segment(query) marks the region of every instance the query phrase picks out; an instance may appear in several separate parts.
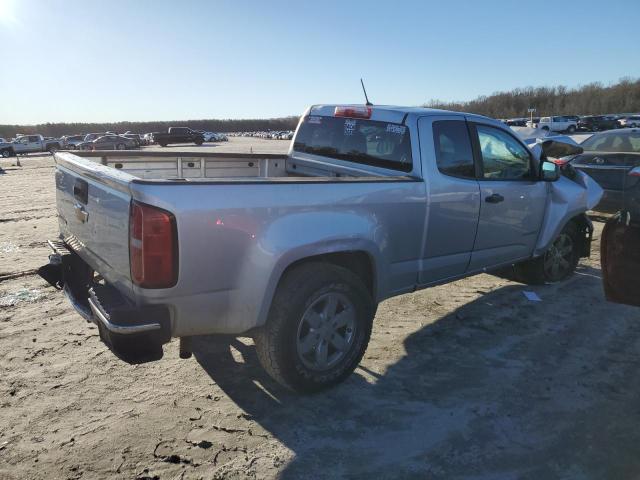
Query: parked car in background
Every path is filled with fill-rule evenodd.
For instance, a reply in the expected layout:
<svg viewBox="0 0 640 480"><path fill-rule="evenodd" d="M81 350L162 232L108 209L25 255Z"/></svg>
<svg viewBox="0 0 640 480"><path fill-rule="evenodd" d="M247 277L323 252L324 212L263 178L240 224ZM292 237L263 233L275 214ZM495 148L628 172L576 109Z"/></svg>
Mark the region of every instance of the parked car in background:
<svg viewBox="0 0 640 480"><path fill-rule="evenodd" d="M637 115L633 116L625 116L618 119L618 122L622 128L635 127L640 127L640 115Z"/></svg>
<svg viewBox="0 0 640 480"><path fill-rule="evenodd" d="M61 147L60 141L56 139L46 139L41 135L24 135L15 139L8 144L15 154L24 154L38 152L48 152L53 153L62 148Z"/></svg>
<svg viewBox="0 0 640 480"><path fill-rule="evenodd" d="M564 116L554 116L552 117L541 117L538 123L537 128L548 131L553 132L565 132L572 133L576 131L577 127L577 122L571 118Z"/></svg>
<svg viewBox="0 0 640 480"><path fill-rule="evenodd" d="M147 145L149 145L153 144L153 134L151 133L146 133L143 135L144 141L145 141Z"/></svg>
<svg viewBox="0 0 640 480"><path fill-rule="evenodd" d="M525 126L531 128L537 128L538 125L540 120L540 117L533 117L532 119L528 119L525 123Z"/></svg>
<svg viewBox="0 0 640 480"><path fill-rule="evenodd" d="M222 139L223 135L220 134L215 132L201 132L203 136L205 142L216 142L223 141Z"/></svg>
<svg viewBox="0 0 640 480"><path fill-rule="evenodd" d="M623 194L621 210L607 221L601 235L601 261L603 284L606 299L613 302L631 305L640 306L640 166L636 166L626 174L626 184Z"/></svg>
<svg viewBox="0 0 640 480"><path fill-rule="evenodd" d="M2 158L6 158L10 157L15 156L15 152L11 143L12 142L10 142L4 141L0 142L0 155Z"/></svg>
<svg viewBox="0 0 640 480"><path fill-rule="evenodd" d="M603 116L586 116L580 117L578 124L578 129L584 131L590 131L594 132L615 129L620 127L620 123L614 118L610 116Z"/></svg>
<svg viewBox="0 0 640 480"><path fill-rule="evenodd" d="M578 155L561 159L561 163L570 162L573 167L580 170L589 175L604 189L604 194L596 209L603 212L612 213L620 210L623 205L623 192L630 182L634 182L635 178L630 180L627 175L634 168L640 165L640 129L620 129L596 133L580 144L584 152Z"/></svg>
<svg viewBox="0 0 640 480"><path fill-rule="evenodd" d="M0 137L0 144L3 143L8 143L6 139L2 137Z"/></svg>
<svg viewBox="0 0 640 480"><path fill-rule="evenodd" d="M110 133L106 132L101 132L103 133L92 133L86 134L84 138L84 142L90 142L102 136L108 135Z"/></svg>
<svg viewBox="0 0 640 480"><path fill-rule="evenodd" d="M120 136L132 140L135 144L136 148L140 147L142 143L141 137L137 134L131 133L126 133Z"/></svg>
<svg viewBox="0 0 640 480"><path fill-rule="evenodd" d="M153 134L154 142L164 147L170 144L189 143L193 143L197 145L202 145L204 142L204 137L202 133L193 130L187 127L170 127L167 133L158 132Z"/></svg>
<svg viewBox="0 0 640 480"><path fill-rule="evenodd" d="M88 142L84 142L78 145L78 149L83 150L125 150L138 148L139 144L133 139L117 135L105 135Z"/></svg>
<svg viewBox="0 0 640 480"><path fill-rule="evenodd" d="M525 118L511 118L513 119L508 119L504 120L504 123L509 126L514 126L523 127L527 126L527 119Z"/></svg>
<svg viewBox="0 0 640 480"><path fill-rule="evenodd" d="M70 150L76 149L77 145L84 142L85 135L73 135L71 136L64 136L61 138L62 148L65 149L72 149Z"/></svg>

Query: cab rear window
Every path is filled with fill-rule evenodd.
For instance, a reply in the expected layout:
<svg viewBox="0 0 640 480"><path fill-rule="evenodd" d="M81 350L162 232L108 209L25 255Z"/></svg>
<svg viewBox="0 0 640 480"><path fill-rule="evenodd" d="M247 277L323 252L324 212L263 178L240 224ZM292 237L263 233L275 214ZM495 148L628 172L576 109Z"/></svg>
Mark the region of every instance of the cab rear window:
<svg viewBox="0 0 640 480"><path fill-rule="evenodd" d="M294 145L294 151L314 154L355 163L408 172L412 170L411 144L408 127L399 124L361 119L319 116L310 115L305 118L297 133Z"/></svg>

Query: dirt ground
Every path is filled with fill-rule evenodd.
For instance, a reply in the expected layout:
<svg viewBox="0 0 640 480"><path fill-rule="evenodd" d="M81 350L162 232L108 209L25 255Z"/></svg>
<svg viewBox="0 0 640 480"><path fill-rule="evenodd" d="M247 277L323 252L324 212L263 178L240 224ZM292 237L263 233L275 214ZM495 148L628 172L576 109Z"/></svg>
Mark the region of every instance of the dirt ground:
<svg viewBox="0 0 640 480"><path fill-rule="evenodd" d="M204 338L196 342L194 359L179 360L176 341L167 346L162 361L134 366L119 361L99 340L96 328L76 315L61 293L46 286L32 271L47 261L46 239L56 236L53 166L50 156L22 158L22 167L13 166L15 159L0 160L0 479L115 478L119 479L280 478L591 479L640 478L640 374L640 309L605 303L601 286L597 237L592 258L581 262L577 274L563 284L532 288L485 274L383 302L378 310L371 342L361 365L344 384L328 392L306 398L282 391L260 368L250 339ZM216 150L284 148L267 141L234 139ZM542 302L527 301L522 290L536 291Z"/></svg>

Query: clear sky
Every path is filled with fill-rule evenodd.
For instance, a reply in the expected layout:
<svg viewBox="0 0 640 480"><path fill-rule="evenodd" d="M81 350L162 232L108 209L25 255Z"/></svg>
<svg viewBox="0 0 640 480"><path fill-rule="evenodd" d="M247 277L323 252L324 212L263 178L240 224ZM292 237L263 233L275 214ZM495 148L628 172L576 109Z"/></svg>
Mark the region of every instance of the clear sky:
<svg viewBox="0 0 640 480"><path fill-rule="evenodd" d="M179 120L203 118L263 118L300 114L310 103L363 102L359 80L363 76L372 102L383 104L420 105L430 99L465 100L513 87L555 85L577 86L599 80L606 84L625 76L640 77L640 1L450 0L428 1L411 0L183 1L145 0L0 0L0 123L20 123L139 120Z"/></svg>

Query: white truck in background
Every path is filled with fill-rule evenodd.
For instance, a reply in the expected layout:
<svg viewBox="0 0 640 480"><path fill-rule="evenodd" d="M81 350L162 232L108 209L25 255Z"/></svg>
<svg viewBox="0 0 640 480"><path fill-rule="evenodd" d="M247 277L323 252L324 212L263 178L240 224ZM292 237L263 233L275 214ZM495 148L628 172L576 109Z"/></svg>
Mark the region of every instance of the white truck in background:
<svg viewBox="0 0 640 480"><path fill-rule="evenodd" d="M563 132L574 133L577 129L577 121L572 118L567 117L563 116L554 116L552 117L541 117L537 126L538 129L543 130L550 132Z"/></svg>
<svg viewBox="0 0 640 480"><path fill-rule="evenodd" d="M55 139L46 139L41 135L23 135L14 139L10 142L0 143L0 155L5 158L17 155L38 152L47 152L54 153L62 148L59 140Z"/></svg>

